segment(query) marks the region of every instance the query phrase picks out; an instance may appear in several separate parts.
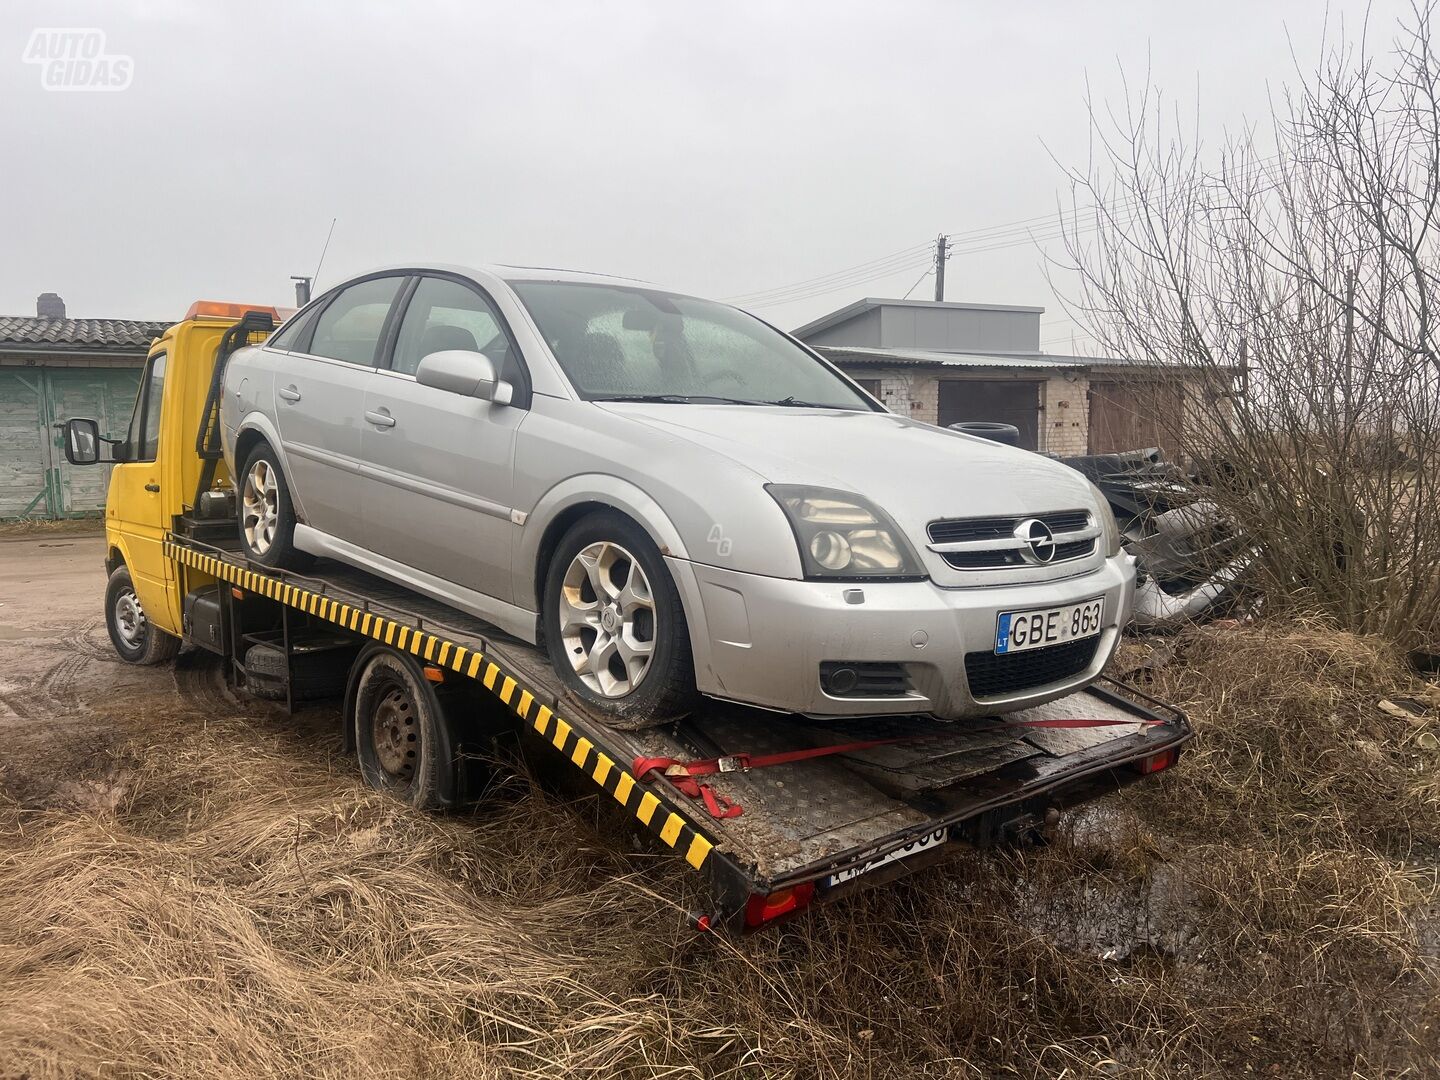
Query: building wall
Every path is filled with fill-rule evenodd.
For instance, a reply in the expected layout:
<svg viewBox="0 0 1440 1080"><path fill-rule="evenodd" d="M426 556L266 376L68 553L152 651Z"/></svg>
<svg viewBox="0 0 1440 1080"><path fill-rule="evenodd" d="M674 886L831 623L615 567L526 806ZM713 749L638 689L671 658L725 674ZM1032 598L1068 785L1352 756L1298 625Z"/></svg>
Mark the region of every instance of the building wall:
<svg viewBox="0 0 1440 1080"><path fill-rule="evenodd" d="M881 314L879 309L872 309L835 325L809 334L804 339L807 344L812 346L842 345L871 348L881 347Z"/></svg>
<svg viewBox="0 0 1440 1080"><path fill-rule="evenodd" d="M0 519L95 516L104 509L110 466L74 467L65 462L56 423L79 415L99 419L103 435L117 435L129 423L139 382L140 360L127 359L118 363L100 358L62 357L0 357Z"/></svg>
<svg viewBox="0 0 1440 1080"><path fill-rule="evenodd" d="M909 348L945 351L964 351L988 353L1038 352L1040 311L973 308L896 306L885 306L880 309L881 319L880 347L900 349ZM852 339L842 344L859 344Z"/></svg>
<svg viewBox="0 0 1440 1080"><path fill-rule="evenodd" d="M1088 376L1081 371L1050 375L1042 390L1041 426L1043 451L1060 456L1078 456L1088 452L1089 429L1088 416Z"/></svg>

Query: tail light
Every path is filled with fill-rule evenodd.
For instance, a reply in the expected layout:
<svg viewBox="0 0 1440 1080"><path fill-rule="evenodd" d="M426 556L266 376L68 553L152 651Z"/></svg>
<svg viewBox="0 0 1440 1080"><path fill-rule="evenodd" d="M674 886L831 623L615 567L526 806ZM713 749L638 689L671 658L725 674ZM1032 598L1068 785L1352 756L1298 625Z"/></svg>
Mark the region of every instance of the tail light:
<svg viewBox="0 0 1440 1080"><path fill-rule="evenodd" d="M808 907L813 900L815 889L813 881L779 889L771 893L752 895L747 902L745 912L745 929L756 929L783 917L794 914Z"/></svg>
<svg viewBox="0 0 1440 1080"><path fill-rule="evenodd" d="M1133 768L1143 775L1149 775L1171 767L1176 761L1178 757L1178 751L1172 748L1149 756L1133 763Z"/></svg>

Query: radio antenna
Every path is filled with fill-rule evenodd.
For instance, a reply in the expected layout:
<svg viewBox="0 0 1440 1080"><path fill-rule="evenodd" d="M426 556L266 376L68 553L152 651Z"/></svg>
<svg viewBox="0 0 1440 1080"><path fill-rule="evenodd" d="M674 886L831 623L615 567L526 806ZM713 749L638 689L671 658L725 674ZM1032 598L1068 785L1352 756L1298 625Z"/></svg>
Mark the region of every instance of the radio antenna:
<svg viewBox="0 0 1440 1080"><path fill-rule="evenodd" d="M318 284L320 271L332 237L337 219L332 216L332 222L318 263L316 269L313 280Z"/></svg>

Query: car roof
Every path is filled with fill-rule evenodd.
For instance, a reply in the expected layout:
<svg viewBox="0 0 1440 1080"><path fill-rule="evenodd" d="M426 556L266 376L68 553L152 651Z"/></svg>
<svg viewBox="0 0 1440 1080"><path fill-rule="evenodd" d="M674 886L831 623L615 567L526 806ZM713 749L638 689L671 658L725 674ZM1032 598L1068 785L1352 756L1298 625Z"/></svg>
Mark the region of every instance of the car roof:
<svg viewBox="0 0 1440 1080"><path fill-rule="evenodd" d="M596 284L605 284L626 287L644 287L658 289L665 292L679 292L645 280L560 268L489 264L466 265L428 262L416 262L377 267L365 273L369 274L405 270L430 270L453 273L472 278L488 275L506 282L533 281L559 281ZM366 275L358 274L346 280Z"/></svg>

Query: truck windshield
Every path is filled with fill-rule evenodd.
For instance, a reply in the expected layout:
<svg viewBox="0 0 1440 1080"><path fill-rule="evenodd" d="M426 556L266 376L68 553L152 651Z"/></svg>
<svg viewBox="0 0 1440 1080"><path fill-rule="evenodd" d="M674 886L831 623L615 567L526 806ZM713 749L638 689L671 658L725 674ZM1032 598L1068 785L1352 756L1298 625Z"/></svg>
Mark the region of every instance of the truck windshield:
<svg viewBox="0 0 1440 1080"><path fill-rule="evenodd" d="M590 283L522 281L511 282L579 395L589 400L638 400L668 403L715 402L870 410L876 407L844 380L790 340L748 314L722 304L656 290Z"/></svg>

